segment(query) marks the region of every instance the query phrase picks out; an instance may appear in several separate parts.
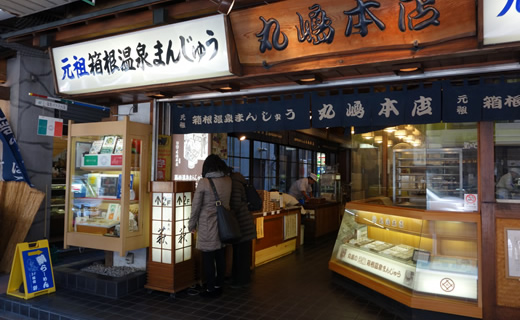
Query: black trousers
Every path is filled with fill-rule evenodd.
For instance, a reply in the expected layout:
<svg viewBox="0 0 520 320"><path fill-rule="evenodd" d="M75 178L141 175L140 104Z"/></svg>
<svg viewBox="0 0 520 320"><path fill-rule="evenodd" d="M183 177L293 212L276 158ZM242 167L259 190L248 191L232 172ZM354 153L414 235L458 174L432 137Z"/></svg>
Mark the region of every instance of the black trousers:
<svg viewBox="0 0 520 320"><path fill-rule="evenodd" d="M232 275L232 281L234 285L247 285L251 280L251 273L250 266L251 262L252 246L251 240L242 242L233 244L233 252Z"/></svg>
<svg viewBox="0 0 520 320"><path fill-rule="evenodd" d="M220 250L206 252L202 252L203 271L206 283L206 287L208 291L213 291L217 287L222 287L224 283L225 277L226 267L225 252L225 248L218 249Z"/></svg>

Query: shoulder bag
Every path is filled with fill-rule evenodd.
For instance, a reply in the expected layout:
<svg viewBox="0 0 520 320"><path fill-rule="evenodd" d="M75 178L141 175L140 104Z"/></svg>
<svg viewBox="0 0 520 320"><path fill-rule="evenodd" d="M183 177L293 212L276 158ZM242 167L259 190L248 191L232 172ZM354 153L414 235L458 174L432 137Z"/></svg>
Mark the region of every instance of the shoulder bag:
<svg viewBox="0 0 520 320"><path fill-rule="evenodd" d="M236 241L241 237L241 233L239 224L234 212L228 209L223 206L216 190L214 183L210 177L209 181L214 193L216 201L217 213L218 226L219 236L222 243L232 243Z"/></svg>

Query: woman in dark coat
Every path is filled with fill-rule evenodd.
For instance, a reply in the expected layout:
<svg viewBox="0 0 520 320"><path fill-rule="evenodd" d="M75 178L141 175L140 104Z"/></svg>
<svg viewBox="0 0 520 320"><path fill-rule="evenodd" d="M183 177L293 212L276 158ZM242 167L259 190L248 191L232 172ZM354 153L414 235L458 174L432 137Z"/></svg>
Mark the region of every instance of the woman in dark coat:
<svg viewBox="0 0 520 320"><path fill-rule="evenodd" d="M206 290L200 294L206 297L214 297L220 294L224 283L226 266L225 259L225 251L224 244L221 243L218 232L216 201L213 190L208 179L210 179L214 182L217 192L223 206L229 208L231 191L231 178L227 175L228 168L225 162L216 155L211 154L204 161L202 172L203 177L198 183L194 195L192 203L192 210L188 228L191 233L197 231L197 237L196 248L202 252L202 257L203 271L206 282Z"/></svg>
<svg viewBox="0 0 520 320"><path fill-rule="evenodd" d="M248 209L248 204L245 189L247 182L244 176L237 172L231 172L232 188L230 204L231 208L236 214L241 230L241 237L238 242L233 244L232 282L231 287L241 287L249 285L251 280L250 276L251 272L250 270L252 251L252 240L256 238L257 235L255 226L252 215Z"/></svg>

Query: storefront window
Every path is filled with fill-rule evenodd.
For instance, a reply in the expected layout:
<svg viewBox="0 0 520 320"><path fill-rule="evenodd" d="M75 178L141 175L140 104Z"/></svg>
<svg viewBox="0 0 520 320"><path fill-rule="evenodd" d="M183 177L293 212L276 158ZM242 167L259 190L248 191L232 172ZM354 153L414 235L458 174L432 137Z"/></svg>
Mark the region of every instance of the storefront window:
<svg viewBox="0 0 520 320"><path fill-rule="evenodd" d="M245 140L241 141L235 137L228 137L228 146L229 150L227 162L228 166L232 167L235 172L239 172L247 179L249 179L249 158L250 140Z"/></svg>
<svg viewBox="0 0 520 320"><path fill-rule="evenodd" d="M298 176L297 167L298 169L298 162L297 149L293 147L284 146L280 146L280 169L279 190L282 192L287 192L291 184L291 181L295 181Z"/></svg>
<svg viewBox="0 0 520 320"><path fill-rule="evenodd" d="M506 122L495 122L495 133L494 137L495 147L495 191L497 202L520 202L520 141L517 140L520 133L520 122L516 121Z"/></svg>
<svg viewBox="0 0 520 320"><path fill-rule="evenodd" d="M477 123L438 123L440 124L408 125L388 128L378 131L353 135L352 168L352 200L363 200L379 204L400 206L432 210L449 211L477 211Z"/></svg>
<svg viewBox="0 0 520 320"><path fill-rule="evenodd" d="M276 187L277 167L276 144L258 141L254 141L253 152L253 184L257 190L269 190Z"/></svg>

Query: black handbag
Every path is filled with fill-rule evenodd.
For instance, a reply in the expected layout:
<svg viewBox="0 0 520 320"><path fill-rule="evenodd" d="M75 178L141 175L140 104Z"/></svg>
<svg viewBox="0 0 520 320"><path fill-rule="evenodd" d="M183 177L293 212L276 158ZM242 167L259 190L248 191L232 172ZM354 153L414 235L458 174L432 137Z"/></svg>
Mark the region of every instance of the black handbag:
<svg viewBox="0 0 520 320"><path fill-rule="evenodd" d="M241 237L241 233L239 224L234 211L228 209L223 206L216 190L214 183L211 178L208 178L209 181L214 193L216 201L217 213L218 226L219 236L222 243L232 243L236 241Z"/></svg>

